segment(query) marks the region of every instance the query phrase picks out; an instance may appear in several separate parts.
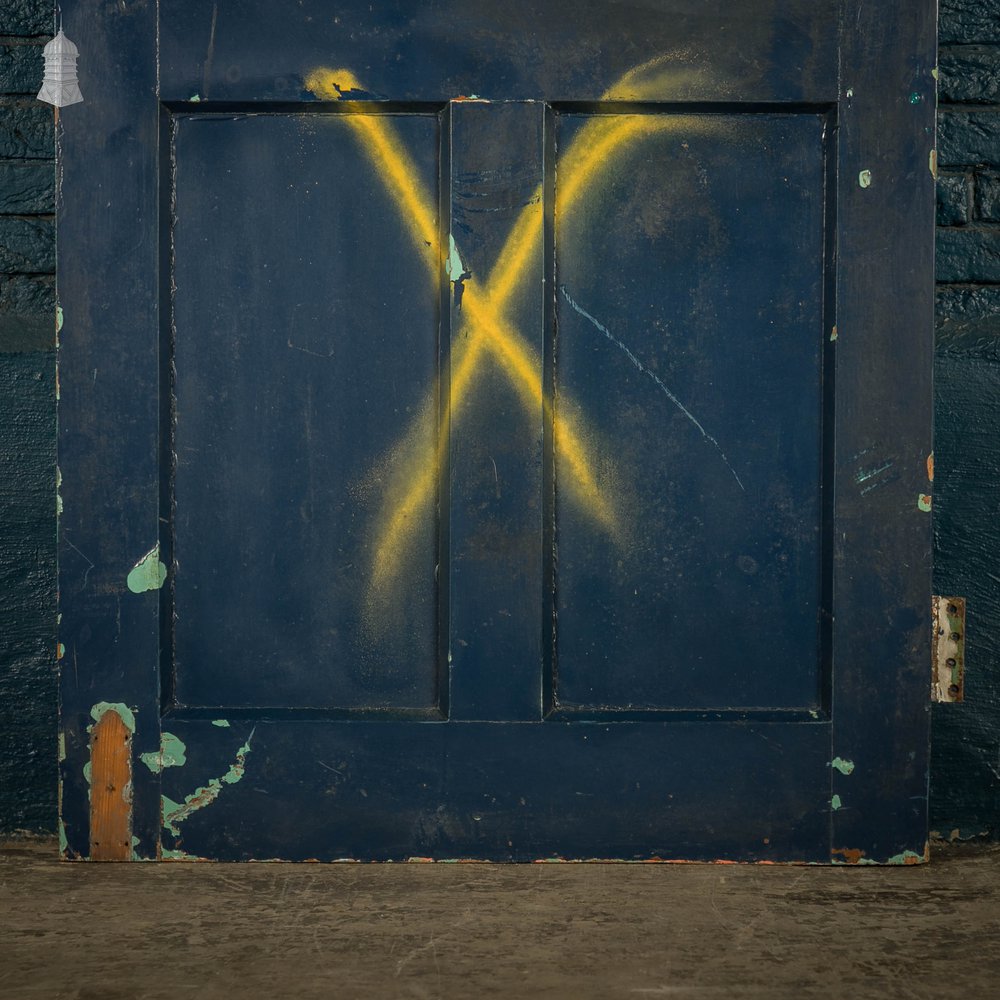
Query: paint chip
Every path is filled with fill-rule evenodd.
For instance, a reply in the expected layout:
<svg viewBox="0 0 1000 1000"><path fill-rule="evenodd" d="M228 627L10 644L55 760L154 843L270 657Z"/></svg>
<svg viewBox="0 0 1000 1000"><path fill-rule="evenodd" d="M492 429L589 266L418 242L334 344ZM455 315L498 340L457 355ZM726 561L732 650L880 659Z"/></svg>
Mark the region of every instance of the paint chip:
<svg viewBox="0 0 1000 1000"><path fill-rule="evenodd" d="M56 308L56 324L55 329L57 334L62 331L64 320L64 313L62 307L57 305Z"/></svg>
<svg viewBox="0 0 1000 1000"><path fill-rule="evenodd" d="M933 482L934 476L934 454L932 451L927 457L926 463L927 467L927 476L929 481Z"/></svg>
<svg viewBox="0 0 1000 1000"><path fill-rule="evenodd" d="M129 573L127 579L127 586L132 593L140 594L147 591L160 589L167 578L167 567L159 560L159 542L153 548L140 559Z"/></svg>
<svg viewBox="0 0 1000 1000"><path fill-rule="evenodd" d="M831 806L832 810L836 811L842 808L842 802L841 798L838 794L834 794L831 799Z"/></svg>
<svg viewBox="0 0 1000 1000"><path fill-rule="evenodd" d="M216 727L225 728L230 728L230 724L228 720L222 719L218 719L216 720L212 720L212 725Z"/></svg>
<svg viewBox="0 0 1000 1000"><path fill-rule="evenodd" d="M111 703L103 701L95 704L91 710L91 716L95 722L100 722L104 715L110 711L115 711L121 718L124 724L129 731L134 733L136 728L135 718L133 712L123 703Z"/></svg>
<svg viewBox="0 0 1000 1000"><path fill-rule="evenodd" d="M140 760L154 773L160 773L165 767L182 766L186 763L186 746L178 737L171 733L164 731L161 735L161 742L159 751L149 752L140 754Z"/></svg>
<svg viewBox="0 0 1000 1000"><path fill-rule="evenodd" d="M866 189L870 187L872 182L872 175L870 170L864 169L858 174L858 183L861 188Z"/></svg>
<svg viewBox="0 0 1000 1000"><path fill-rule="evenodd" d="M830 766L837 770L844 775L850 775L855 769L855 764L853 761L844 759L838 756L831 761Z"/></svg>
<svg viewBox="0 0 1000 1000"><path fill-rule="evenodd" d="M917 505L920 510L924 512L930 512L932 508L932 496L927 494L919 494L918 497Z"/></svg>
<svg viewBox="0 0 1000 1000"><path fill-rule="evenodd" d="M937 179L938 175L937 152L936 148L932 148L929 153L929 169L933 178Z"/></svg>
<svg viewBox="0 0 1000 1000"><path fill-rule="evenodd" d="M830 335L830 341L833 342L837 341L838 337L838 329L837 325L833 325Z"/></svg>

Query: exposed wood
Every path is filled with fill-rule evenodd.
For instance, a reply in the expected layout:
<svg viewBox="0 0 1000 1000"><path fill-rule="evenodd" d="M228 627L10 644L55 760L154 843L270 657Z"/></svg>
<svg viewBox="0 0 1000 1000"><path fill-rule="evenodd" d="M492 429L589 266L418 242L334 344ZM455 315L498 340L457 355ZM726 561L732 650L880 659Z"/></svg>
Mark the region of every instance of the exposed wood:
<svg viewBox="0 0 1000 1000"><path fill-rule="evenodd" d="M132 794L131 753L132 734L119 713L109 708L93 726L90 736L91 764L90 861L128 861L131 856L131 828Z"/></svg>

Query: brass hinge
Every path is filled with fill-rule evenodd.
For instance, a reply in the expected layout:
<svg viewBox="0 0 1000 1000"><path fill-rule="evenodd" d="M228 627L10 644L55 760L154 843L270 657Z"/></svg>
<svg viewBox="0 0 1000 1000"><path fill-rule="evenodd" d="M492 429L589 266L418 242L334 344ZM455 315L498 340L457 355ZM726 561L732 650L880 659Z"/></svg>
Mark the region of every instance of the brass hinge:
<svg viewBox="0 0 1000 1000"><path fill-rule="evenodd" d="M932 643L932 701L943 703L953 703L964 701L964 675L966 606L964 598L933 595L932 600L934 628Z"/></svg>

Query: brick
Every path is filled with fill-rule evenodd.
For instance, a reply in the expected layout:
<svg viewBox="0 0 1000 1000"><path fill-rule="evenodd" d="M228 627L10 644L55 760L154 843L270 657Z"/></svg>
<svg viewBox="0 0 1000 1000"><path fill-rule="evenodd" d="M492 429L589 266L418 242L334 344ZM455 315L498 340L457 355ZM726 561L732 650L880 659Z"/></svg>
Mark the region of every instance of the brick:
<svg viewBox="0 0 1000 1000"><path fill-rule="evenodd" d="M1000 174L981 174L976 177L975 188L975 212L978 219L986 221L1000 222Z"/></svg>
<svg viewBox="0 0 1000 1000"><path fill-rule="evenodd" d="M39 159L50 159L54 157L54 129L52 108L39 104L13 104L0 105L0 158Z"/></svg>
<svg viewBox="0 0 1000 1000"><path fill-rule="evenodd" d="M938 282L1000 282L1000 229L970 228L961 229L939 228L937 232L936 257L936 274Z"/></svg>
<svg viewBox="0 0 1000 1000"><path fill-rule="evenodd" d="M969 184L965 175L947 175L943 174L938 177L937 184L937 225L954 226L966 224L969 220Z"/></svg>
<svg viewBox="0 0 1000 1000"><path fill-rule="evenodd" d="M17 275L0 277L0 353L18 353L53 349L55 340L55 293L54 278Z"/></svg>
<svg viewBox="0 0 1000 1000"><path fill-rule="evenodd" d="M54 34L54 22L53 3L40 0L2 0L3 14L1 32L6 35L15 36L50 35Z"/></svg>
<svg viewBox="0 0 1000 1000"><path fill-rule="evenodd" d="M36 94L41 85L43 70L43 59L40 45L5 45L0 47L0 94Z"/></svg>
<svg viewBox="0 0 1000 1000"><path fill-rule="evenodd" d="M55 170L53 163L40 162L23 164L7 163L0 162L0 214L29 214L50 213L54 212L54 192Z"/></svg>
<svg viewBox="0 0 1000 1000"><path fill-rule="evenodd" d="M955 43L1000 42L1000 9L994 0L940 0L939 9L939 34L941 44Z"/></svg>
<svg viewBox="0 0 1000 1000"><path fill-rule="evenodd" d="M1000 362L1000 286L952 286L942 285L937 287L936 304L936 342L939 349L955 350L983 355L997 355L996 360Z"/></svg>
<svg viewBox="0 0 1000 1000"><path fill-rule="evenodd" d="M954 167L968 165L1000 165L1000 112L992 110L979 110L970 112L943 110L938 114L938 162L941 167Z"/></svg>
<svg viewBox="0 0 1000 1000"><path fill-rule="evenodd" d="M939 96L941 100L953 102L990 103L1000 100L1000 46L963 46L942 51L939 57Z"/></svg>
<svg viewBox="0 0 1000 1000"><path fill-rule="evenodd" d="M53 273L55 268L55 237L54 224L51 220L0 217L0 273Z"/></svg>

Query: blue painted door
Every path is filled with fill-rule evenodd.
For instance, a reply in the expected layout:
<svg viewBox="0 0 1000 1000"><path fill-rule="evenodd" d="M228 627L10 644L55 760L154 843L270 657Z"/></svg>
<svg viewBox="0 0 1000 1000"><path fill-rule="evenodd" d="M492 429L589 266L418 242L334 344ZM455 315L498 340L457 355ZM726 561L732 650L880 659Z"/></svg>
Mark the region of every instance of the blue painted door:
<svg viewBox="0 0 1000 1000"><path fill-rule="evenodd" d="M725 11L677 0L623 10L613 2L304 4L170 1L113 12L81 0L65 18L80 47L84 104L63 111L60 144L63 814L66 855L93 858L109 787L127 784L115 839L135 858L494 859L598 858L885 862L924 859L926 838L934 5L874 10L856 1L757 0ZM123 722L125 772L106 780L99 729L110 712Z"/></svg>

